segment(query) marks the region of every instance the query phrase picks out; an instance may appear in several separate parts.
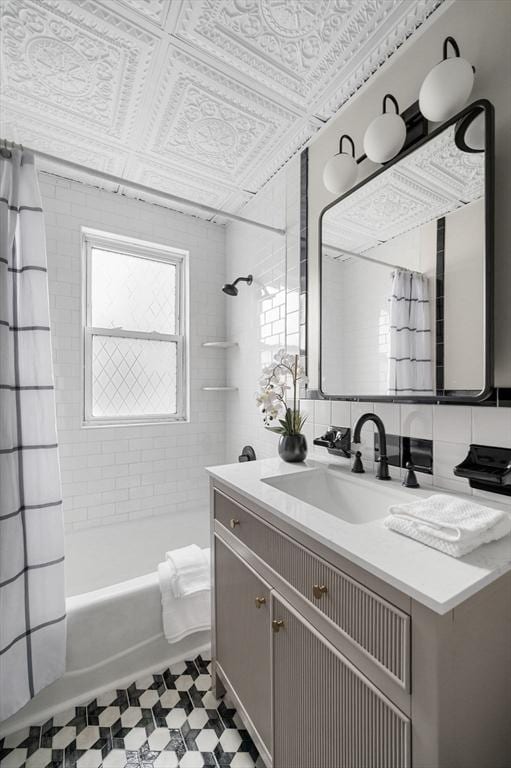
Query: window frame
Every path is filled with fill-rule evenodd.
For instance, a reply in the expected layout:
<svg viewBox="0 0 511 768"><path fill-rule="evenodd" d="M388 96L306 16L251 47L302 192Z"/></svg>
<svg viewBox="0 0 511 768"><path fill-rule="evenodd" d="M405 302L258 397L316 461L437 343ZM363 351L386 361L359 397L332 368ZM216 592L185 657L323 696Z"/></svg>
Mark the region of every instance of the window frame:
<svg viewBox="0 0 511 768"><path fill-rule="evenodd" d="M129 426L162 423L172 423L188 421L189 403L189 366L188 275L188 251L156 243L88 228L81 228L82 269L82 427ZM93 385L92 346L94 336L104 336L176 342L176 413L137 414L130 416L107 416L101 417L93 415ZM122 328L96 327L92 325L92 303L91 286L93 249L104 250L151 261L159 261L174 265L176 269L175 334L126 330Z"/></svg>

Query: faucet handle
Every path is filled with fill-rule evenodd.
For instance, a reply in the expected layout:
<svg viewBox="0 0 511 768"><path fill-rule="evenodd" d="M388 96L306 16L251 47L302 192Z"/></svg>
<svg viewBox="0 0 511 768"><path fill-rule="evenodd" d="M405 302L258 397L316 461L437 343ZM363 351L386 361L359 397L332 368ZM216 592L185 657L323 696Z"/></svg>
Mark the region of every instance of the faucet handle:
<svg viewBox="0 0 511 768"><path fill-rule="evenodd" d="M420 486L415 473L414 468L414 464L409 461L406 465L407 472L402 482L402 486L409 488L419 488Z"/></svg>
<svg viewBox="0 0 511 768"><path fill-rule="evenodd" d="M355 457L351 471L354 473L363 473L365 472L361 458L362 454L358 449L355 453Z"/></svg>

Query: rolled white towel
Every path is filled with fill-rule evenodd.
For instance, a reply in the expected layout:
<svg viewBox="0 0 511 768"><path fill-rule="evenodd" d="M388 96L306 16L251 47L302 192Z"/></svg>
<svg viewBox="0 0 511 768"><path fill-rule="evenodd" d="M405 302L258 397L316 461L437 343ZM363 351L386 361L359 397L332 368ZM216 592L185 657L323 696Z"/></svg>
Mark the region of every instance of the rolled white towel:
<svg viewBox="0 0 511 768"><path fill-rule="evenodd" d="M168 576L171 589L175 598L182 598L210 588L211 581L210 570L210 548L203 550L194 544L182 548L166 552L165 555L166 561L170 563L171 569Z"/></svg>
<svg viewBox="0 0 511 768"><path fill-rule="evenodd" d="M482 506L470 501L442 494L438 494L407 504L390 506L389 515L384 521L386 527L426 544L454 557L461 557L484 543L499 539L511 532L511 517L505 512Z"/></svg>

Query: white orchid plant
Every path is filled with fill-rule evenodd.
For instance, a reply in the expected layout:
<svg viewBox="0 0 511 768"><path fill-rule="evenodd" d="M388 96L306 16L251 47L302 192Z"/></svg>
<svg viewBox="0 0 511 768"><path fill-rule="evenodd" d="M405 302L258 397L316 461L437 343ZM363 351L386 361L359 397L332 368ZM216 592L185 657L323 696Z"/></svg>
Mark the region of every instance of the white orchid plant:
<svg viewBox="0 0 511 768"><path fill-rule="evenodd" d="M300 435L307 416L301 416L299 407L298 392L299 386L307 383L307 379L304 369L300 364L298 355L287 354L284 349L280 349L275 355L271 364L263 368L261 377L259 381L260 389L256 396L256 401L262 413L265 426L269 430L285 436ZM292 408L288 403L288 394L292 389Z"/></svg>

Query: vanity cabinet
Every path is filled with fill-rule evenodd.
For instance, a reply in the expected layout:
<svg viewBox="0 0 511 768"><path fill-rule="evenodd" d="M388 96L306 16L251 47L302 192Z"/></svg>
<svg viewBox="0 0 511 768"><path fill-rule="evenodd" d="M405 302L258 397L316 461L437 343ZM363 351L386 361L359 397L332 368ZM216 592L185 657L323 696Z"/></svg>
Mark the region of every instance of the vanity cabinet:
<svg viewBox="0 0 511 768"><path fill-rule="evenodd" d="M214 572L212 657L213 678L217 696L227 691L268 768L509 768L511 749L508 715L511 698L511 573L497 580L448 613L440 615L316 541L295 526L215 479L211 491Z"/></svg>
<svg viewBox="0 0 511 768"><path fill-rule="evenodd" d="M273 639L273 685L274 737L273 766L300 768L365 768L370 765L385 768L404 768L409 765L409 720L363 675L296 611L278 597L273 596L273 622L283 622L274 626Z"/></svg>
<svg viewBox="0 0 511 768"><path fill-rule="evenodd" d="M236 554L217 538L214 544L216 636L215 662L220 667L225 677L236 691L261 739L269 751L271 744L271 689L270 666L271 657L270 600L270 589Z"/></svg>

